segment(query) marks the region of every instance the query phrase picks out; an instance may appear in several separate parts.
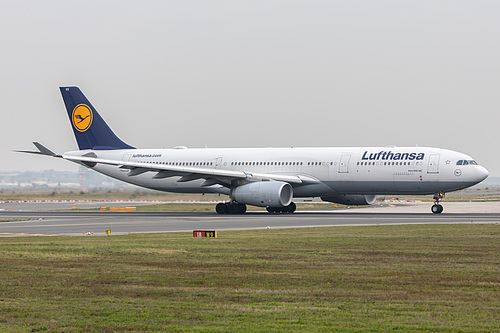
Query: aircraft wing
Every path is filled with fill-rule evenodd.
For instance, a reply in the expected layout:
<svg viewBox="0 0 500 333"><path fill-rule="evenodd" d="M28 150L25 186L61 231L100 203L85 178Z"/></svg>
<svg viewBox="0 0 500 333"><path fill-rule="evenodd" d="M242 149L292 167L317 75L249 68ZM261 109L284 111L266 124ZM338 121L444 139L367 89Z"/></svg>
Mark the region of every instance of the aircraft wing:
<svg viewBox="0 0 500 333"><path fill-rule="evenodd" d="M81 162L87 164L104 164L118 166L121 168L131 170L126 174L131 177L148 172L156 173L151 177L157 179L179 176L178 182L185 182L198 179L204 179L207 181L201 186L208 186L218 184L225 186L231 185L232 181L241 180L268 180L281 181L297 185L307 183L315 183L319 181L306 175L270 174L220 169L165 165L160 164L104 159L91 156L84 156L62 155L62 158L68 160L75 162Z"/></svg>

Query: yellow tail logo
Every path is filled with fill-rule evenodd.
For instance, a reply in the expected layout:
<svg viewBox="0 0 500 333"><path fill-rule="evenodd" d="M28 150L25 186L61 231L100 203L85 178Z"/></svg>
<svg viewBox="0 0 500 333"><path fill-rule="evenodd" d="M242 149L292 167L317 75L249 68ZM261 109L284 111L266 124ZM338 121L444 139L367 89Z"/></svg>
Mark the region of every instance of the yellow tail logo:
<svg viewBox="0 0 500 333"><path fill-rule="evenodd" d="M93 119L93 115L92 111L90 107L84 104L78 104L74 109L72 113L72 123L75 129L76 129L80 132L84 132L89 129L92 123Z"/></svg>

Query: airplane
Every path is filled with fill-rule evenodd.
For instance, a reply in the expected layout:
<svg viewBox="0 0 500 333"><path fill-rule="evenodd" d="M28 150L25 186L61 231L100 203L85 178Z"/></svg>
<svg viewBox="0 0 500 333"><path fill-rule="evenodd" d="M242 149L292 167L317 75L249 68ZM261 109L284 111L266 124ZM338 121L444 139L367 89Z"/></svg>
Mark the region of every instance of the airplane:
<svg viewBox="0 0 500 333"><path fill-rule="evenodd" d="M161 191L181 193L215 193L229 196L230 201L218 203L215 208L217 214L245 214L248 205L265 207L269 213L293 213L297 207L292 198L319 197L324 201L347 205L369 205L375 203L377 195L434 195L434 203L431 208L432 213L439 214L444 210L441 204L445 193L464 189L479 183L488 177L488 171L469 156L459 152L439 148L421 147L388 147L242 148L196 148L176 147L169 149L139 149L129 145L117 137L79 88L74 85L59 87L79 149L59 155L37 142L33 142L38 151L17 151L61 158L79 164L116 179L143 187Z"/></svg>

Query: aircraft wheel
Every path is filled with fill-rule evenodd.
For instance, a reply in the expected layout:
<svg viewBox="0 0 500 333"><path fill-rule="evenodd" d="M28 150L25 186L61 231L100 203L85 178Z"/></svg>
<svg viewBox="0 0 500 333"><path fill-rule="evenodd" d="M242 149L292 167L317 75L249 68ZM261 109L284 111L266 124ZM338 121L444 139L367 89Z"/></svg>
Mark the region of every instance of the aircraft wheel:
<svg viewBox="0 0 500 333"><path fill-rule="evenodd" d="M273 207L266 207L266 210L270 213L277 213L277 208Z"/></svg>
<svg viewBox="0 0 500 333"><path fill-rule="evenodd" d="M229 207L229 213L232 214L244 214L246 211L246 205L242 204L235 203L231 203Z"/></svg>
<svg viewBox="0 0 500 333"><path fill-rule="evenodd" d="M227 214L229 211L229 207L224 203L218 203L216 206L216 212L219 214Z"/></svg>
<svg viewBox="0 0 500 333"><path fill-rule="evenodd" d="M443 209L443 206L438 204L436 204L431 207L431 209L432 213L437 214L438 214L442 213Z"/></svg>
<svg viewBox="0 0 500 333"><path fill-rule="evenodd" d="M284 207L288 210L285 211L289 213L294 213L296 209L296 204L293 202L291 202L290 205L289 205L286 207Z"/></svg>

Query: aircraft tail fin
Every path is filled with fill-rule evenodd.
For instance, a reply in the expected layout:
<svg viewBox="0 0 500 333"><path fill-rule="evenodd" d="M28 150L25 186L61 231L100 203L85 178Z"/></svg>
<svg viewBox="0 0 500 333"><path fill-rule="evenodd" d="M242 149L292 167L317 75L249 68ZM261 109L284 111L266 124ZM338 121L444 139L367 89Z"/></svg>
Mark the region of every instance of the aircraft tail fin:
<svg viewBox="0 0 500 333"><path fill-rule="evenodd" d="M67 111L80 151L88 149L99 150L132 149L135 149L118 138L110 128L85 96L78 87L60 87L61 92Z"/></svg>

